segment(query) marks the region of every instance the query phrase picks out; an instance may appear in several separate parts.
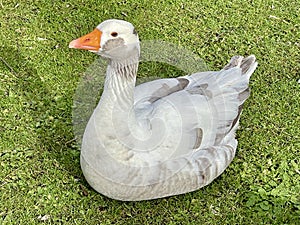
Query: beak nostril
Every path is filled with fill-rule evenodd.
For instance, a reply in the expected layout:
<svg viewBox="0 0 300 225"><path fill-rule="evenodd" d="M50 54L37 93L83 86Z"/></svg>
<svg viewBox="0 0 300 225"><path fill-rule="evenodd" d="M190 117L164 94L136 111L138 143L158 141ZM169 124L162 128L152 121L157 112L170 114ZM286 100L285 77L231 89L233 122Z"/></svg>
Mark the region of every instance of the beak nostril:
<svg viewBox="0 0 300 225"><path fill-rule="evenodd" d="M93 50L98 51L100 47L101 37L102 32L97 29L95 29L95 30L88 34L76 39L77 40L74 40L68 45L72 48L82 49L89 50Z"/></svg>

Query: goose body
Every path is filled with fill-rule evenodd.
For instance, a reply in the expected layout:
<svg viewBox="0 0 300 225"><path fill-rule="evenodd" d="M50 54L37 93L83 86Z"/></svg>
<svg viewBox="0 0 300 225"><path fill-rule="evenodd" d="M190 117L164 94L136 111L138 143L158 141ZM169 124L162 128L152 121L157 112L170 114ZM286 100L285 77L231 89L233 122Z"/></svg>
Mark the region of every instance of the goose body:
<svg viewBox="0 0 300 225"><path fill-rule="evenodd" d="M119 20L107 20L102 23L91 33L71 42L69 47L89 50L107 58L109 62L102 96L88 123L82 140L81 157L81 167L87 181L98 192L114 199L129 201L152 199L185 193L196 190L208 184L221 174L230 163L234 157L237 146L235 134L239 121L242 106L249 94L249 78L257 66L254 55L244 58L240 56L234 56L229 63L220 71L212 71L196 73L188 76L156 80L135 86L139 55L139 43L138 36L132 24Z"/></svg>

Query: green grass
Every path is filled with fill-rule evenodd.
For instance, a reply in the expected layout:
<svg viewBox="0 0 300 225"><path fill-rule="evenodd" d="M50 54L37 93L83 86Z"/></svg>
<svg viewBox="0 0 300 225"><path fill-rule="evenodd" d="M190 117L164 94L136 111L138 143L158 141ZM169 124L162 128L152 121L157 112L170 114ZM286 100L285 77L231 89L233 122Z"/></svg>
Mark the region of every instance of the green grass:
<svg viewBox="0 0 300 225"><path fill-rule="evenodd" d="M176 0L164 1L98 1L18 1L8 0L0 3L0 158L0 224L105 224L299 224L300 212L300 137L300 94L299 74L300 56L300 6L298 1L255 0L251 1L180 1ZM158 39L173 43L190 50L204 60L211 69L221 69L233 55L255 54L260 64L251 79L252 94L245 105L241 121L241 128L238 132L239 144L237 155L227 170L210 185L192 193L157 200L138 202L121 202L107 198L92 190L83 177L79 163L79 152L73 135L72 116L73 97L85 69L98 57L90 53L68 49L69 41L92 30L99 23L108 18L116 18L128 20L136 26L141 40ZM161 70L161 77L166 76L170 70L178 73L176 69L144 62L139 75L144 76Z"/></svg>

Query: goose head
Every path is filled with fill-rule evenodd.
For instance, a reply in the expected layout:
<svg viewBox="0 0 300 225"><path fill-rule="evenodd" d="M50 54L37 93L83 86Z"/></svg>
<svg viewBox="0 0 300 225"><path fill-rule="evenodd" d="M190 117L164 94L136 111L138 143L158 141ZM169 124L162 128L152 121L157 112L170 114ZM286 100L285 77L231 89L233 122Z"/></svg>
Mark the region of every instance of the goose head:
<svg viewBox="0 0 300 225"><path fill-rule="evenodd" d="M87 50L95 53L103 57L115 60L127 59L134 56L139 56L140 47L139 46L139 39L134 27L131 23L121 20L112 19L104 21L100 24L90 33L72 41L69 45L69 48L74 48Z"/></svg>

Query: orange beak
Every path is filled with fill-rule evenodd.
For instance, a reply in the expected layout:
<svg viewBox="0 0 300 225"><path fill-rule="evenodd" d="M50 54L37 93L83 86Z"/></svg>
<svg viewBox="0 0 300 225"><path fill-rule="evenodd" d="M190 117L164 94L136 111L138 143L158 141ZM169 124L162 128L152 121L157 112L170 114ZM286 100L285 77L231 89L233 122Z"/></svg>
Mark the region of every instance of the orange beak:
<svg viewBox="0 0 300 225"><path fill-rule="evenodd" d="M70 42L69 47L70 48L74 48L87 50L98 51L100 48L100 44L102 32L96 28L95 30L94 30L90 33L81 37Z"/></svg>

